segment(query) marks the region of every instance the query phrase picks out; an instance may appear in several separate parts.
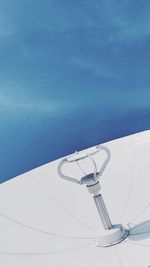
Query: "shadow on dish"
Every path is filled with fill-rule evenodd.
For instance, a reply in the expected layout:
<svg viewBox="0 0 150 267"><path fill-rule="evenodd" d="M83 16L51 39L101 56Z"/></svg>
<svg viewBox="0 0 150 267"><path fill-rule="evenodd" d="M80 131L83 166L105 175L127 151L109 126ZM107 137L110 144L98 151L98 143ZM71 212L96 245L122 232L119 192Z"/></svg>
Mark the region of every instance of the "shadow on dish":
<svg viewBox="0 0 150 267"><path fill-rule="evenodd" d="M132 224L128 224L129 228L129 234L128 239L138 241L150 238L150 220L149 220L142 222L138 224L132 226Z"/></svg>

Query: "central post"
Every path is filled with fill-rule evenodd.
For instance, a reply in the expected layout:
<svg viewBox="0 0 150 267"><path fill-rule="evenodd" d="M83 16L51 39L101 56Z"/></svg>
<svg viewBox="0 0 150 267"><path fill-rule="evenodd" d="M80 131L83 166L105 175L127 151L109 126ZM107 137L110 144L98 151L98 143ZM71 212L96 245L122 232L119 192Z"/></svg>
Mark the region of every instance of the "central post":
<svg viewBox="0 0 150 267"><path fill-rule="evenodd" d="M125 239L128 235L128 230L123 227L122 224L113 225L111 222L110 218L103 199L101 192L101 187L99 181L99 179L102 175L110 159L111 155L110 151L107 147L101 145L97 146L96 146L94 151L90 153L82 152L75 152L75 154L60 161L60 162L58 166L58 172L61 178L62 178L68 181L82 185L86 185L87 188L90 194L92 194L97 209L104 229L98 233L95 239L97 245L100 246L105 246L103 247L111 246L117 244ZM78 179L74 177L65 175L62 171L63 166L67 163L68 165L72 163L77 163L78 166L84 175L80 178ZM98 170L96 162L93 157L96 153L101 152L99 151L104 151L106 155L106 159L104 161L101 165L101 167L99 171ZM92 172L88 173L84 170L80 164L80 162L88 158L92 162L93 168Z"/></svg>

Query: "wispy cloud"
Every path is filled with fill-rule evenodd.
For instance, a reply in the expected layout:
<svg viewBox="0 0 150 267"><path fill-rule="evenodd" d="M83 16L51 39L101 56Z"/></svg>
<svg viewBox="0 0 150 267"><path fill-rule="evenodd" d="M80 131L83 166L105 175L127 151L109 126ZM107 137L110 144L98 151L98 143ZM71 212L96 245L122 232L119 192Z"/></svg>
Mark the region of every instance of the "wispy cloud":
<svg viewBox="0 0 150 267"><path fill-rule="evenodd" d="M142 2L132 1L126 1L122 2L114 1L101 1L93 0L92 2L97 12L97 25L103 28L105 32L104 37L107 44L115 42L115 43L120 42L128 42L128 45L133 42L138 42L150 36L150 21L149 17L150 3L147 1Z"/></svg>
<svg viewBox="0 0 150 267"><path fill-rule="evenodd" d="M45 101L35 100L27 98L21 99L23 98L17 97L17 94L13 96L11 95L5 95L0 94L0 110L5 110L10 113L13 114L14 112L20 114L24 113L25 114L27 113L33 115L33 114L38 115L57 116L65 113L66 111L66 107L68 104L68 109L69 107L68 103L64 103L64 101L49 100Z"/></svg>
<svg viewBox="0 0 150 267"><path fill-rule="evenodd" d="M70 63L75 65L80 68L84 70L88 70L94 74L94 75L102 77L102 78L111 79L119 80L120 78L120 76L118 75L112 70L110 65L109 64L105 64L99 60L99 62L95 62L91 60L91 59L87 57L86 59L81 57L73 57L70 59Z"/></svg>
<svg viewBox="0 0 150 267"><path fill-rule="evenodd" d="M77 2L71 1L64 2L60 1L51 1L45 0L44 2L38 1L18 1L16 0L12 1L8 0L8 1L0 0L0 35L9 35L16 34L23 31L44 30L60 33L68 31L73 31L79 29L88 29L94 31L99 29L103 34L103 38L108 42L136 41L140 38L142 39L150 35L150 24L149 15L150 5L147 0L140 4L134 1L123 1L125 2L111 1L88 0L85 2L81 1Z"/></svg>

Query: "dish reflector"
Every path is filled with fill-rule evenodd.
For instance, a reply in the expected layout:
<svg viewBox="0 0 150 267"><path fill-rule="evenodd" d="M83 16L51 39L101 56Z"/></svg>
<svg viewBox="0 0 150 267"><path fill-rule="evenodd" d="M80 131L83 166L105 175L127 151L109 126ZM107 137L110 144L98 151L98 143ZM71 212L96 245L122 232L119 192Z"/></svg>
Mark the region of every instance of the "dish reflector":
<svg viewBox="0 0 150 267"><path fill-rule="evenodd" d="M150 166L149 162L150 148L150 130L102 144L111 151L111 158L100 180L101 188L99 189L104 198L108 213L114 227L105 230L99 218L99 214L96 209L91 195L99 197L98 192L99 186L92 176L94 183L92 188L88 188L90 195L87 191L88 184L75 183L67 182L60 178L58 174L57 169L62 159L57 160L19 176L5 183L0 185L0 223L1 227L0 240L0 262L2 267L27 267L47 267L51 266L56 267L81 267L85 266L94 267L102 266L105 267L112 266L139 267L143 266L148 267L150 263L149 251L150 245L150 196L149 192L150 184ZM100 170L99 164L106 160L106 152L101 150L100 152L92 155L97 167L96 177ZM82 170L77 167L73 168L73 161L70 165L72 177L80 180L85 176ZM117 236L122 226L128 230L128 237L119 243ZM116 231L117 245L108 247L101 247L102 243L106 245L106 239L110 244L114 229ZM95 151L95 148L89 148L82 152L82 157ZM93 165L86 162L81 166L82 168L86 165L89 174ZM69 178L69 172L66 165L63 170ZM112 230L112 235L108 232ZM96 241L99 246L95 246Z"/></svg>

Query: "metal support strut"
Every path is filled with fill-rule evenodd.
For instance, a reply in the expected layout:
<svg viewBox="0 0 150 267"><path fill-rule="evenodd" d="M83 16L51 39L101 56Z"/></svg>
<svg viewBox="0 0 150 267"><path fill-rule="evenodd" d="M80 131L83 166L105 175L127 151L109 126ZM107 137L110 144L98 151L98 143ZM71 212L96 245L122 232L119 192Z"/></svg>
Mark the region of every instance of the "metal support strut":
<svg viewBox="0 0 150 267"><path fill-rule="evenodd" d="M104 227L104 229L108 230L112 228L112 224L107 211L105 204L103 200L103 198L101 194L98 195L93 197L94 200L99 214L103 225Z"/></svg>
<svg viewBox="0 0 150 267"><path fill-rule="evenodd" d="M112 225L110 218L108 213L102 196L100 192L101 188L100 184L98 180L102 175L110 159L111 155L111 154L108 148L100 145L95 147L95 151L90 153L82 152L78 153L77 151L75 154L61 160L58 166L58 172L60 177L70 182L76 183L82 185L86 185L89 192L89 193L93 194L93 198L99 214L102 224L104 228L101 232L97 234L97 236L95 240L97 245L100 246L105 246L103 247L111 246L117 244L125 239L128 235L128 230L123 227L122 224ZM76 178L71 176L65 175L62 171L62 167L67 163L68 165L75 162L76 162L81 171L83 172L84 176L83 176L79 179ZM106 154L106 158L102 164L100 170L98 171L97 167L96 162L92 156L101 151L102 149ZM81 161L88 158L89 160L90 158L93 168L92 172L91 172L87 174L85 170L83 169L79 163L79 161Z"/></svg>

